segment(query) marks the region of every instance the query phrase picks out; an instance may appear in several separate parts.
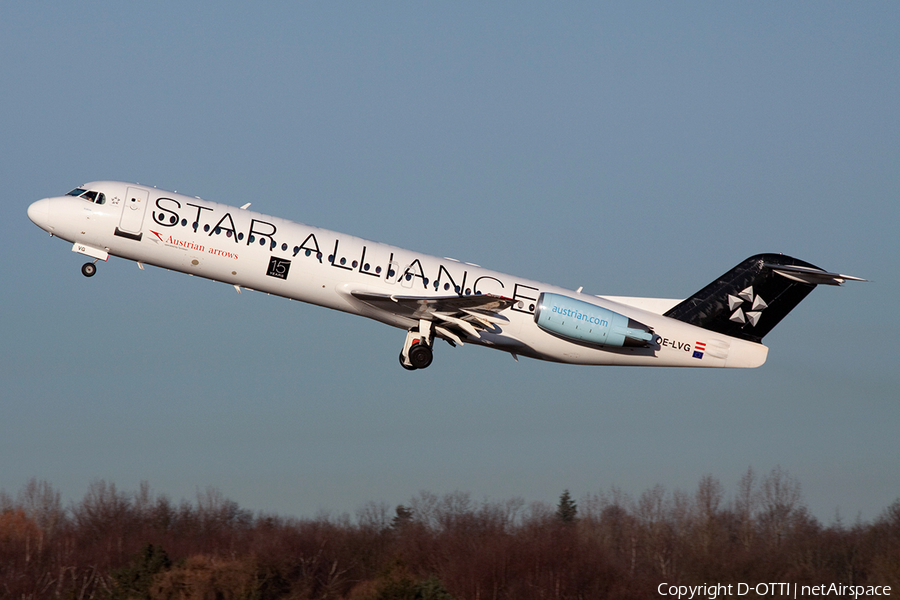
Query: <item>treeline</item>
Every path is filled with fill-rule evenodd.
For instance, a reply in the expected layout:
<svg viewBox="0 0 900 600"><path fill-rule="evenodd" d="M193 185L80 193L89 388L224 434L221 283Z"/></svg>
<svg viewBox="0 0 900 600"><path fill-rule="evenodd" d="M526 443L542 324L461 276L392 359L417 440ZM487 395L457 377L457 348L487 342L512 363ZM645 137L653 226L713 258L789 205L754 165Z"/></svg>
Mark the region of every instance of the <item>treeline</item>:
<svg viewBox="0 0 900 600"><path fill-rule="evenodd" d="M556 506L513 500L476 502L466 492L438 496L424 491L400 507L369 503L353 517L290 518L246 511L214 489L200 493L194 502L175 502L144 485L130 494L103 480L91 484L83 500L63 506L60 495L49 483L33 480L14 496L0 491L0 599L266 600L270 599L429 600L631 599L657 597L657 586L771 582L794 582L801 584L889 585L900 592L900 499L871 522L821 524L802 504L799 482L779 468L761 477L749 469L728 499L718 479L704 476L693 493L653 488L634 498L616 489L575 500L565 491Z"/></svg>

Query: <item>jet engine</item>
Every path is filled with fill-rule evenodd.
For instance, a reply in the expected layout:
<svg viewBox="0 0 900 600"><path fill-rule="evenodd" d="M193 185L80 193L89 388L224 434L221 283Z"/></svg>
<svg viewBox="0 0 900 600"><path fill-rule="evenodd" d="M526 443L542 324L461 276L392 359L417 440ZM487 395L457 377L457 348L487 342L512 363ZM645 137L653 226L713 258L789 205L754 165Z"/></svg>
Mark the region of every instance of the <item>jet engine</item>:
<svg viewBox="0 0 900 600"><path fill-rule="evenodd" d="M655 336L651 328L624 315L590 303L559 294L540 293L534 315L534 319L539 328L549 333L574 342L594 346L621 347L648 347Z"/></svg>

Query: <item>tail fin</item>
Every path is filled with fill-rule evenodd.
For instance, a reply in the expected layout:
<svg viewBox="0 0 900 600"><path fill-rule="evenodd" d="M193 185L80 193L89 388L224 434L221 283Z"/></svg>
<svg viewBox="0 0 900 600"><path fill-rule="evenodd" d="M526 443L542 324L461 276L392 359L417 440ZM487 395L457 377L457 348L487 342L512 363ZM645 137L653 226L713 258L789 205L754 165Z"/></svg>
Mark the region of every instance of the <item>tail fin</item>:
<svg viewBox="0 0 900 600"><path fill-rule="evenodd" d="M788 256L776 254L761 254L748 258L689 298L667 311L665 316L726 335L758 343L798 304L819 284L840 285L846 280L860 280L858 278L826 272L808 263Z"/></svg>

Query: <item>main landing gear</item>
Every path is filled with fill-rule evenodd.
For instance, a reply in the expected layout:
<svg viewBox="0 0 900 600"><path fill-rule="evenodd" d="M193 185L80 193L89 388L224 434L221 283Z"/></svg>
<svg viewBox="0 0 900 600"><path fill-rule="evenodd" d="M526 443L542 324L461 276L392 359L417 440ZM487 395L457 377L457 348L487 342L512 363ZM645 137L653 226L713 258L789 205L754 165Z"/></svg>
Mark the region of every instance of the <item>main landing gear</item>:
<svg viewBox="0 0 900 600"><path fill-rule="evenodd" d="M409 370L423 369L428 367L432 363L433 357L433 352L432 347L434 338L432 321L420 320L419 326L409 330L402 350L399 356L400 363L403 368Z"/></svg>
<svg viewBox="0 0 900 600"><path fill-rule="evenodd" d="M95 274L97 270L96 264L96 259L95 261L86 263L82 265L81 270L82 274L86 277L91 277Z"/></svg>

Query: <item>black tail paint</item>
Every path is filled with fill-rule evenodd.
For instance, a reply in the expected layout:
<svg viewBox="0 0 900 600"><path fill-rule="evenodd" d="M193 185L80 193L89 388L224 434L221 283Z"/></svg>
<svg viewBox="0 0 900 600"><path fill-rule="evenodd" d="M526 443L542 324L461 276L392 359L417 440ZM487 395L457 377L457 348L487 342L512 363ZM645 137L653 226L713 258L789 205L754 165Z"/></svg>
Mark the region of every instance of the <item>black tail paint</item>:
<svg viewBox="0 0 900 600"><path fill-rule="evenodd" d="M814 271L825 274L822 270L808 263L788 256L776 254L761 254L748 258L692 296L666 312L666 316L722 334L758 343L800 302L817 286L813 283L798 281L796 277L790 277L777 271L778 266L799 267L796 271Z"/></svg>

